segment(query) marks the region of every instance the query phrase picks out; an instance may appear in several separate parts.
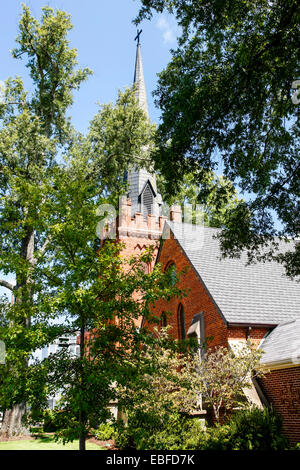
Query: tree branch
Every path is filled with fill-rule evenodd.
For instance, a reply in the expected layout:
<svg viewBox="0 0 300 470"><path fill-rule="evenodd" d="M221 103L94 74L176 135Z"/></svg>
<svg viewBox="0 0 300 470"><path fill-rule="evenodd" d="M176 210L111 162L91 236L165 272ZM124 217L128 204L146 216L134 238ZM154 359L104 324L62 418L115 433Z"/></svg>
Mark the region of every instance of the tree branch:
<svg viewBox="0 0 300 470"><path fill-rule="evenodd" d="M13 285L10 283L4 280L0 280L0 286L4 287L12 291L14 290L14 285Z"/></svg>

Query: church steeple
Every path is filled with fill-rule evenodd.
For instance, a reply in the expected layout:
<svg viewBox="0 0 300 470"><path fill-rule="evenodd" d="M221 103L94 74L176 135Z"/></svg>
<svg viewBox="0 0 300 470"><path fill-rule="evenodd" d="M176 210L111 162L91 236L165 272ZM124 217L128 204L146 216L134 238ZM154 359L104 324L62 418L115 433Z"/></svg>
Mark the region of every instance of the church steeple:
<svg viewBox="0 0 300 470"><path fill-rule="evenodd" d="M142 31L141 29L137 35L135 39L137 42L136 59L135 66L134 79L133 81L136 88L136 93L135 91L136 98L140 106L144 111L149 118L148 106L147 102L146 89L142 61L141 52L140 35Z"/></svg>
<svg viewBox="0 0 300 470"><path fill-rule="evenodd" d="M160 194L157 193L155 174L151 173L147 170L143 168L138 168L134 167L130 168L127 175L128 179L129 190L128 197L130 198L132 205L132 217L137 213L143 213L145 217L149 214L158 216L160 212L160 207L162 202ZM135 39L137 41L137 45L135 67L134 77L135 93L136 99L141 109L143 109L149 119L148 105L147 102L146 92L141 53L140 35L142 31L139 30Z"/></svg>

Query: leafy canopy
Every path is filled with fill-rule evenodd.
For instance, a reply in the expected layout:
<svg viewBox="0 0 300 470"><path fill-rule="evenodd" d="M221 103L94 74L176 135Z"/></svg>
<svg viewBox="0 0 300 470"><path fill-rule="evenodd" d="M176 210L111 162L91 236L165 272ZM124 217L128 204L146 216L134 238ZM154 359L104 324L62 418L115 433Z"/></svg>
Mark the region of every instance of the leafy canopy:
<svg viewBox="0 0 300 470"><path fill-rule="evenodd" d="M200 184L204 181L207 173L215 169L222 163L225 176L238 185L243 192L249 196L249 202L242 201L231 211L221 237L223 248L227 254L236 255L245 247L256 257L263 242L270 242L269 257L273 256L285 265L288 275L296 276L300 274L300 247L298 242L279 256L271 242L276 235L297 238L300 226L299 211L299 185L300 177L299 154L299 108L292 99L291 89L293 81L299 78L299 28L300 6L296 0L230 0L221 2L217 0L142 0L142 6L136 22L151 17L154 11L161 13L167 11L175 16L182 30L177 49L172 51L172 58L166 69L160 72L158 86L155 92L156 102L162 112L162 121L157 134L158 151L155 155L156 165L167 179L167 192L175 194L184 174L197 171Z"/></svg>

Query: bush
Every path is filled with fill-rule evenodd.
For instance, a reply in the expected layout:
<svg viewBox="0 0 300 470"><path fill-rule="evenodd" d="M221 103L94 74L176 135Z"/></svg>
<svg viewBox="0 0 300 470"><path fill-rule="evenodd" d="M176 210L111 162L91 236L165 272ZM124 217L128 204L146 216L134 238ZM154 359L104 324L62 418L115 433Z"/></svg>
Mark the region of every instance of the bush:
<svg viewBox="0 0 300 470"><path fill-rule="evenodd" d="M108 423L103 423L95 430L94 435L96 439L104 441L111 439L114 437L114 428L112 424Z"/></svg>
<svg viewBox="0 0 300 470"><path fill-rule="evenodd" d="M114 439L116 447L120 449L120 450L124 450L129 449L135 447L134 444L132 437L132 429L129 428L124 425L123 421L119 420L115 423L115 428Z"/></svg>
<svg viewBox="0 0 300 470"><path fill-rule="evenodd" d="M249 410L245 410L235 413L227 424L219 425L205 429L199 421L176 413L160 417L146 413L137 412L129 414L127 427L122 423L118 424L115 439L116 444L121 450L132 448L140 450L282 450L290 448L287 438L283 435L281 420L272 409L261 410L256 408Z"/></svg>
<svg viewBox="0 0 300 470"><path fill-rule="evenodd" d="M282 428L282 423L280 417L276 415L273 409L267 409L261 410L257 408L246 410L241 410L233 415L228 423L224 425L217 425L206 430L204 434L198 436L195 440L194 445L194 449L203 450L284 450L289 448L289 440L283 435Z"/></svg>
<svg viewBox="0 0 300 470"><path fill-rule="evenodd" d="M203 433L199 435L194 437L194 445L193 449L198 450L232 450L231 440L231 436L230 427L227 425L222 425L222 426L218 424L214 427L208 428Z"/></svg>
<svg viewBox="0 0 300 470"><path fill-rule="evenodd" d="M115 442L117 447L123 450L133 448L140 450L163 450L161 449L174 450L193 449L195 437L204 432L201 424L198 420L189 418L176 413L160 416L154 414L138 411L128 415L128 423L126 428L122 422L117 423L117 430L115 436ZM191 447L186 448L188 442Z"/></svg>
<svg viewBox="0 0 300 470"><path fill-rule="evenodd" d="M289 440L283 435L281 418L276 414L272 408L261 410L257 408L253 408L253 409L241 411L235 414L230 421L231 445L233 450L283 450L289 448Z"/></svg>

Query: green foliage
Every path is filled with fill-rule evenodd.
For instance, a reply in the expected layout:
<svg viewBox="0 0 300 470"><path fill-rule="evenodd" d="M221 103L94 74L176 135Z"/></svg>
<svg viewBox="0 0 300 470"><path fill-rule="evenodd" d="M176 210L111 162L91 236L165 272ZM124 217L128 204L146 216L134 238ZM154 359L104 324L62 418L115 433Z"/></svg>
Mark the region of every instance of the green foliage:
<svg viewBox="0 0 300 470"><path fill-rule="evenodd" d="M157 133L157 151L154 156L157 168L161 171L167 182L166 192L176 196L185 174L196 173L199 187L205 183L207 174L219 167L224 174L246 194L251 195L247 202L242 201L227 214L226 228L223 232L221 240L224 253L235 256L246 247L251 258L261 259L261 249L267 241L270 245L263 258L274 258L285 265L288 275L296 277L300 274L299 242L294 246L287 246L283 254L278 253L276 244L271 243L275 235L297 239L299 235L299 182L300 178L299 155L299 106L292 102L292 82L299 78L299 49L298 45L300 8L298 0L280 0L272 2L265 0L233 0L227 1L211 0L143 0L137 22L145 18L151 18L153 13L167 11L175 16L181 30L177 48L173 48L171 61L159 75L158 87L155 93L156 103L162 113L162 120Z"/></svg>
<svg viewBox="0 0 300 470"><path fill-rule="evenodd" d="M59 410L45 410L43 414L43 431L46 432L50 432L52 433L57 431L65 427L66 423L66 418L64 412L63 412Z"/></svg>
<svg viewBox="0 0 300 470"><path fill-rule="evenodd" d="M114 426L110 423L102 423L93 433L94 436L99 440L105 441L113 438L114 436L115 430Z"/></svg>
<svg viewBox="0 0 300 470"><path fill-rule="evenodd" d="M287 449L289 445L288 440L283 434L282 429L282 422L280 417L271 409L266 409L262 410L255 408L242 411L235 413L230 421L231 445L234 450L282 450Z"/></svg>
<svg viewBox="0 0 300 470"><path fill-rule="evenodd" d="M283 434L281 420L272 409L267 409L261 410L257 408L252 408L239 411L234 413L226 424L220 425L218 424L214 427L207 428L204 433L194 436L194 440L190 442L193 449L204 450L284 450L290 448L288 440Z"/></svg>
<svg viewBox="0 0 300 470"><path fill-rule="evenodd" d="M191 173L185 174L179 184L177 195L170 196L167 192L166 183L162 175L158 175L157 181L158 187L163 199L169 205L176 204L180 204L184 213L185 219L190 218L190 223L200 223L196 219L196 215L194 211L197 205L201 220L206 226L215 227L224 227L229 213L237 206L240 200L237 196L237 192L230 181L222 176L218 176L212 172L208 172L202 175L201 182L199 186L199 175L195 172ZM191 212L188 213L187 204L191 205Z"/></svg>
<svg viewBox="0 0 300 470"><path fill-rule="evenodd" d="M126 449L130 447L146 450L246 450L285 450L290 448L287 438L283 435L281 421L272 409L259 410L254 408L249 410L242 410L234 414L226 424L206 427L196 418L192 418L179 414L169 414L165 420L147 413L129 414L127 428L121 423L115 436L116 444L120 449Z"/></svg>
<svg viewBox="0 0 300 470"><path fill-rule="evenodd" d="M134 443L131 436L132 432L128 427L127 428L122 420L117 420L115 424L114 440L115 442L116 447L122 450L130 449L130 448L134 447Z"/></svg>
<svg viewBox="0 0 300 470"><path fill-rule="evenodd" d="M135 366L132 374L128 376L125 384L119 384L118 391L118 400L120 407L135 416L140 413L138 420L143 420L144 415L148 422L152 420L155 427L156 421L167 420L169 415L174 413L177 414L181 411L192 411L195 407L195 393L190 386L191 382L189 377L184 372L188 359L187 346L191 343L188 339L182 348L182 342L175 342L168 334L169 327L159 329L154 327L151 335L144 335L141 353L136 359ZM170 269L166 275L172 277L172 272ZM174 291L175 287L170 287Z"/></svg>
<svg viewBox="0 0 300 470"><path fill-rule="evenodd" d="M105 105L100 105L99 110L90 123L89 129L85 145L87 146L83 150L86 155L86 169L92 178L99 177L102 187L115 194L125 193L124 182L124 173L129 170L132 165L138 167L149 168L151 164L150 155L153 150L154 142L155 125L151 124L143 111L139 106L136 101L134 90L128 88L123 92L119 92L118 97L115 104L110 103Z"/></svg>
<svg viewBox="0 0 300 470"><path fill-rule="evenodd" d="M206 408L212 409L216 421L220 422L220 411L222 408L225 414L235 406L244 406L246 401L245 394L245 389L252 387L252 377L265 375L260 363L261 351L259 350L249 342L238 345L235 350L223 347L210 348L200 356L198 352L186 361L181 371L188 385L189 392L191 403L196 402L196 397L201 396Z"/></svg>
<svg viewBox="0 0 300 470"><path fill-rule="evenodd" d="M178 413L165 414L163 417L151 412L145 412L138 410L139 411L129 413L128 418L127 427L122 423L118 423L117 427L117 431L114 438L117 447L124 450L132 447L141 450L161 450L165 449L170 450L188 449L194 447L186 447L187 443L192 443L194 438L203 432L202 424L197 419L190 419Z"/></svg>
<svg viewBox="0 0 300 470"><path fill-rule="evenodd" d="M253 376L263 376L264 372L260 364L261 352L249 342L238 345L235 350L223 347L211 348L205 351L203 345L199 345L197 340L192 338L183 345L181 341L177 342L168 337L168 328L154 328L154 335L144 339L143 350L143 355L136 364L135 374L128 378L125 387L120 387L119 396L120 406L128 411L149 413L153 418L167 416L171 413L189 412L198 410L200 397L206 408L211 409L217 422L220 422L220 411L222 407L225 414L235 406L245 406L245 389L251 388Z"/></svg>
<svg viewBox="0 0 300 470"><path fill-rule="evenodd" d="M13 52L13 57L25 59L33 85L30 95L25 91L21 77L10 78L6 81L0 109L0 271L15 277L16 285L0 280L0 285L7 287L13 292L15 303L7 307L5 313L6 325L0 329L0 337L6 340L6 366L1 366L0 399L1 407L5 408L7 417L11 407L18 406L30 397L35 401L34 391L45 406L46 391L42 381L35 380L38 375L41 380L44 375L40 367L34 379L31 372L33 368L28 366L32 352L55 339L55 326L49 327L49 321L54 320L50 312L43 308L43 298L51 294L45 284L43 272L46 262L45 258L49 242L49 219L52 213L50 201L55 192L57 161L57 155L61 147L70 137L70 123L66 115L67 109L72 103L72 93L89 74L88 70L76 70L76 51L68 47L67 34L71 28L70 17L59 10L55 14L51 8L45 7L42 13L41 22L33 18L27 6L23 5L23 12L20 20L17 47ZM19 422L16 430L2 426L2 432L14 433L20 431L21 427ZM24 408L23 405L17 413L21 420Z"/></svg>
<svg viewBox="0 0 300 470"><path fill-rule="evenodd" d="M42 17L40 22L32 16L29 8L23 4L23 12L19 25L19 35L17 39L17 47L11 52L14 58L28 57L27 64L35 89L30 105L32 112L40 118L45 133L49 136L53 134L63 140L67 135L69 123L66 117L66 111L73 102L73 91L79 88L81 83L92 73L89 69L75 70L77 53L76 49L70 49L67 34L73 27L70 20L70 15L60 10L54 11L50 6L42 7Z"/></svg>

